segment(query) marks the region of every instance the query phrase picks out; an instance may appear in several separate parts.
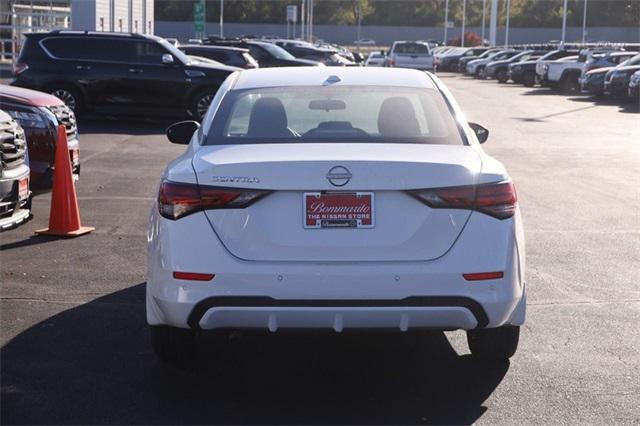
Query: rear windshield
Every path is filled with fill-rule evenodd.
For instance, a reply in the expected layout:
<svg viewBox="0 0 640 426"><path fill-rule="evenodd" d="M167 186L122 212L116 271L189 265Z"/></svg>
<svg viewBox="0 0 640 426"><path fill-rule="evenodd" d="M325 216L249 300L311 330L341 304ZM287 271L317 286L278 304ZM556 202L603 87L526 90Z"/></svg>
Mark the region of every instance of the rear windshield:
<svg viewBox="0 0 640 426"><path fill-rule="evenodd" d="M206 140L206 145L233 144L287 143L347 143L351 142L374 143L405 143L463 145L463 140L455 121L442 95L434 89L426 89L372 86L343 86L303 87L290 87L264 88L229 91L215 116Z"/></svg>
<svg viewBox="0 0 640 426"><path fill-rule="evenodd" d="M393 49L393 53L400 54L428 54L429 52L428 48L426 45L419 43L397 43Z"/></svg>

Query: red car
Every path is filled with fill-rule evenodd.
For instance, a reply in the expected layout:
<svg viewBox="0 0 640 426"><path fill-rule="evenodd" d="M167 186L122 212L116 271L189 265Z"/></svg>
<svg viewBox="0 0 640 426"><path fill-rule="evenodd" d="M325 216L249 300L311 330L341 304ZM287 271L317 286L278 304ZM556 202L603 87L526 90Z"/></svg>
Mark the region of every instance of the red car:
<svg viewBox="0 0 640 426"><path fill-rule="evenodd" d="M55 149L57 142L57 126L62 123L65 127L67 135L69 152L75 179L79 176L80 170L78 132L74 113L60 100L56 97L48 94L32 90L5 85L0 85L0 104L3 110L13 117L21 126L24 130L27 143L31 173L31 187L47 188L51 186L54 167Z"/></svg>

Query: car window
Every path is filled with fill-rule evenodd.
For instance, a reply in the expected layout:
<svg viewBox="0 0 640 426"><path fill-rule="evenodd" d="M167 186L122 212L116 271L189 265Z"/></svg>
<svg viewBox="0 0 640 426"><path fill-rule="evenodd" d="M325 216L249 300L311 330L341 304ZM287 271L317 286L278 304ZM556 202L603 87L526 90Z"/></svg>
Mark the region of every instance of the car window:
<svg viewBox="0 0 640 426"><path fill-rule="evenodd" d="M278 59L291 60L295 59L295 57L281 47L271 44L262 44L261 46L264 50L268 51L270 55Z"/></svg>
<svg viewBox="0 0 640 426"><path fill-rule="evenodd" d="M250 54L259 61L262 60L269 59L269 55L260 47L255 45L249 45Z"/></svg>
<svg viewBox="0 0 640 426"><path fill-rule="evenodd" d="M169 53L163 47L156 43L140 41L131 41L129 46L131 57L131 61L134 63L149 64L153 64L162 65L162 56Z"/></svg>
<svg viewBox="0 0 640 426"><path fill-rule="evenodd" d="M202 56L204 56L221 62L225 62L229 60L229 56L226 52L218 51L211 51L205 50L198 53Z"/></svg>
<svg viewBox="0 0 640 426"><path fill-rule="evenodd" d="M49 52L56 57L66 59L117 62L129 62L128 51L128 40L105 38L71 37L53 37L44 39L42 43Z"/></svg>
<svg viewBox="0 0 640 426"><path fill-rule="evenodd" d="M402 54L428 54L429 51L426 45L419 43L397 43L393 49L393 53Z"/></svg>
<svg viewBox="0 0 640 426"><path fill-rule="evenodd" d="M434 89L422 89L372 86L367 88L347 86L315 87L292 87L262 88L230 91L223 100L207 138L207 144L298 143L312 142L319 139L324 143L356 142L387 143L464 144L454 120L440 93Z"/></svg>

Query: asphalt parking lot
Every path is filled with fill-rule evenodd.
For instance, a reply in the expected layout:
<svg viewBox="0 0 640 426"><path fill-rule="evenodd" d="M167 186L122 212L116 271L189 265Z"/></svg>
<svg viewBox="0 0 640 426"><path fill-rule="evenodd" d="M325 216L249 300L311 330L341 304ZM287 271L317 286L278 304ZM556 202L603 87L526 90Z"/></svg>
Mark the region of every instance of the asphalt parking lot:
<svg viewBox="0 0 640 426"><path fill-rule="evenodd" d="M300 334L209 336L197 363L176 367L160 364L151 353L145 324L144 299L147 214L161 171L184 147L169 144L162 132L168 122L91 117L80 121L82 174L77 188L83 223L98 228L92 234L70 241L33 236L35 230L46 227L51 194L39 193L33 201L34 219L20 228L1 234L0 340L2 423L43 424L281 424L566 423L640 423L640 116L637 105L555 95L549 90L482 82L446 73L443 77L470 119L488 127L491 133L485 149L505 163L517 187L524 218L527 242L528 321L522 332L519 350L509 364L486 364L470 359L463 332L394 334L353 333L304 335Z"/></svg>

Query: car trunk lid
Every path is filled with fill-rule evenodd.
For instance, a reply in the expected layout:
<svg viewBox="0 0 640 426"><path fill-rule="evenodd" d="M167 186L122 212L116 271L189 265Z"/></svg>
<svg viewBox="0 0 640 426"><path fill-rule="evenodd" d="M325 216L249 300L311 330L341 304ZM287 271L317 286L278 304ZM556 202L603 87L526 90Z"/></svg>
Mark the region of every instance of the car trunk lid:
<svg viewBox="0 0 640 426"><path fill-rule="evenodd" d="M405 192L412 189L473 185L481 167L480 157L476 150L468 146L401 144L311 144L281 144L206 146L199 149L192 162L200 185L272 190L271 194L243 209L207 210L206 214L215 232L227 249L238 258L259 261L391 261L436 259L448 251L462 230L470 214L468 210L432 209ZM311 196L326 202L322 195L346 194L351 203L365 199L371 209L371 221L364 221L363 227L307 227L308 213L304 200L312 200Z"/></svg>

